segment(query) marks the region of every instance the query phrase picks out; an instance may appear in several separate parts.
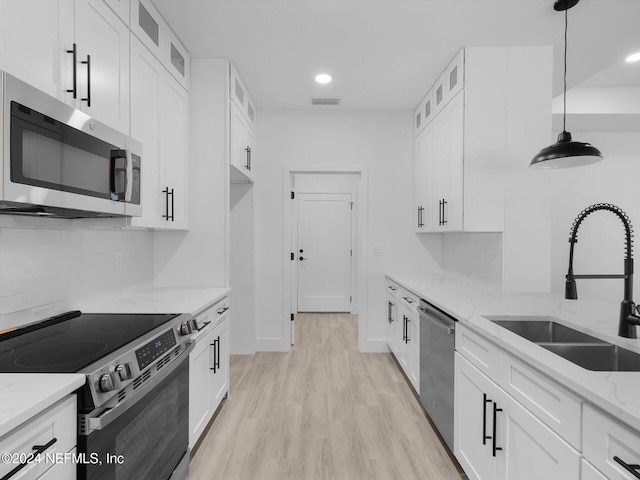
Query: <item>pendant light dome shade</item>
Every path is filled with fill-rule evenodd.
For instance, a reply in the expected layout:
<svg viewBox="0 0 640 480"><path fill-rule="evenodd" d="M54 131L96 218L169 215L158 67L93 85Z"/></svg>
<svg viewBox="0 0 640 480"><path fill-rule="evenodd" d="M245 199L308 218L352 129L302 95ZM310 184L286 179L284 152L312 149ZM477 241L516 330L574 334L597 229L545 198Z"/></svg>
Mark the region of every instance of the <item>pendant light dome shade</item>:
<svg viewBox="0 0 640 480"><path fill-rule="evenodd" d="M529 167L537 169L551 169L576 167L595 163L603 159L603 155L598 149L587 143L573 141L570 133L566 131L567 55L568 10L576 5L580 0L556 0L553 8L557 11L565 11L564 46L564 77L563 100L563 131L559 134L557 142L554 144L542 149L531 161Z"/></svg>
<svg viewBox="0 0 640 480"><path fill-rule="evenodd" d="M568 168L596 163L604 158L599 150L588 143L573 141L570 132L562 131L558 137L558 141L554 144L542 149L532 160L530 164L530 168L541 169Z"/></svg>

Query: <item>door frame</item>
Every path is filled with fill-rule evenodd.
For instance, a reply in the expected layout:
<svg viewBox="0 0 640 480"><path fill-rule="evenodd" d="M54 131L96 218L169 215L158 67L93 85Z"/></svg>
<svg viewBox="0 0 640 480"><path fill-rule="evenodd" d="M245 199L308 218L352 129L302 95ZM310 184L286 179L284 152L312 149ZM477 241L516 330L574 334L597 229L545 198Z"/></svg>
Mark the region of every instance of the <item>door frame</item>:
<svg viewBox="0 0 640 480"><path fill-rule="evenodd" d="M368 271L366 259L366 253L368 249L368 168L363 166L341 166L326 165L328 166L283 167L282 195L283 205L283 224L282 228L283 240L282 262L283 268L283 308L285 325L283 329L286 343L291 346L293 340L290 315L296 313L296 283L295 267L297 263L291 261L291 252L295 253L292 227L293 221L293 204L291 197L294 174L352 174L358 177L354 207L355 220L352 230L356 233L352 241L354 247L352 284L355 281L356 287L353 292L352 314L358 313L358 349L364 352L366 343L367 307L367 277Z"/></svg>

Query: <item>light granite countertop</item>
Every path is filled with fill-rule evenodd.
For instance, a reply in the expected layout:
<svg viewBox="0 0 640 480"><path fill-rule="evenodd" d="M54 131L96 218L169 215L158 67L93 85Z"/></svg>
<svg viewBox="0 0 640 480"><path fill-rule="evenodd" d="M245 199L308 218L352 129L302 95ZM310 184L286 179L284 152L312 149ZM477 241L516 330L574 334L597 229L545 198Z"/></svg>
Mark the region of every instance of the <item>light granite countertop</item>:
<svg viewBox="0 0 640 480"><path fill-rule="evenodd" d="M28 374L6 373L0 376L0 437L29 419L83 385L86 377L81 374ZM126 295L98 295L82 299L73 305L73 308L89 313L95 312L114 313L188 313L195 316L228 295L232 288L154 288L154 289L142 290Z"/></svg>
<svg viewBox="0 0 640 480"><path fill-rule="evenodd" d="M595 302L584 300L569 300L549 294L514 294L501 292L495 288L467 279L444 274L429 276L406 275L392 272L387 277L454 317L462 324L475 331L547 375L557 382L640 432L640 372L601 372L586 370L503 328L486 319L484 315L528 315L557 317L558 322L636 352L640 353L640 340L617 337L619 304Z"/></svg>
<svg viewBox="0 0 640 480"><path fill-rule="evenodd" d="M0 375L0 416L0 438L50 406L82 386L85 382L85 376L81 374L26 374L9 373Z"/></svg>

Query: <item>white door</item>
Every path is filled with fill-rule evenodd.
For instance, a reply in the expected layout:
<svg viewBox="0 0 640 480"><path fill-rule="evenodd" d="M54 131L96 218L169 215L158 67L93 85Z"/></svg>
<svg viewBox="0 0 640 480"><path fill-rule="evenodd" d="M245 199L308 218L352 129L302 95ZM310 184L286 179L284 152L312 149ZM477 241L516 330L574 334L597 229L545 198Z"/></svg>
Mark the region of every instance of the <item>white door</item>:
<svg viewBox="0 0 640 480"><path fill-rule="evenodd" d="M352 209L352 194L332 193L300 193L295 195L297 200L297 251L295 255L298 277L298 299L297 312L351 312Z"/></svg>

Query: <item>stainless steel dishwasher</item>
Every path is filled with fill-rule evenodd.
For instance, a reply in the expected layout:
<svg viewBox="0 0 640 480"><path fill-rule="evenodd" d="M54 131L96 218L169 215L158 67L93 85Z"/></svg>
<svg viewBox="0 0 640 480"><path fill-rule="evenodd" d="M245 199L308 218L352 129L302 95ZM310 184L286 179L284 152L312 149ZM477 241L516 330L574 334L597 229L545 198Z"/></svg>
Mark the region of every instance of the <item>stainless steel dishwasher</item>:
<svg viewBox="0 0 640 480"><path fill-rule="evenodd" d="M454 416L454 344L455 320L451 317L427 302L421 299L419 304L420 324L420 400L443 438L453 452Z"/></svg>

